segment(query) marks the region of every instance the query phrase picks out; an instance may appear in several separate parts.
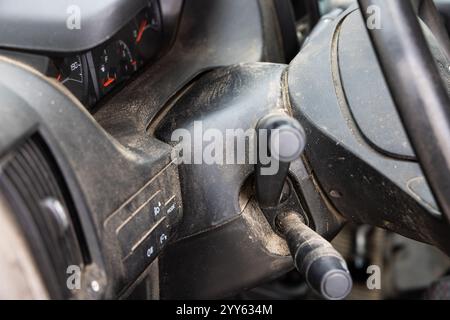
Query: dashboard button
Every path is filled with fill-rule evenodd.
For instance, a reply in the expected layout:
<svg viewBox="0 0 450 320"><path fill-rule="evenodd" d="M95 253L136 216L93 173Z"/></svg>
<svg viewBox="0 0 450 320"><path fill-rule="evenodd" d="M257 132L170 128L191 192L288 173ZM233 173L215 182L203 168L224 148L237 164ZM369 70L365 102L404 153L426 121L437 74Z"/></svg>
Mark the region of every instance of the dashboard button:
<svg viewBox="0 0 450 320"><path fill-rule="evenodd" d="M180 204L180 200L176 196L172 196L169 201L166 202L165 206L165 210L169 226L173 226L177 224L181 219L182 217L182 213Z"/></svg>
<svg viewBox="0 0 450 320"><path fill-rule="evenodd" d="M166 208L166 212L168 216L174 215L178 209L178 205L174 195L168 202L167 201L165 208Z"/></svg>
<svg viewBox="0 0 450 320"><path fill-rule="evenodd" d="M133 248L137 246L154 228L155 223L162 218L162 197L160 193L158 193L150 199L128 217L116 230L123 256L127 256Z"/></svg>
<svg viewBox="0 0 450 320"><path fill-rule="evenodd" d="M157 240L154 233L150 233L145 239L129 256L124 259L124 265L126 269L126 276L132 278L136 277L145 270L148 265L155 260L158 255L158 251Z"/></svg>
<svg viewBox="0 0 450 320"><path fill-rule="evenodd" d="M154 233L157 241L157 245L158 251L162 250L167 244L169 240L169 230L168 221L169 220L165 219L160 223L159 223L155 229Z"/></svg>

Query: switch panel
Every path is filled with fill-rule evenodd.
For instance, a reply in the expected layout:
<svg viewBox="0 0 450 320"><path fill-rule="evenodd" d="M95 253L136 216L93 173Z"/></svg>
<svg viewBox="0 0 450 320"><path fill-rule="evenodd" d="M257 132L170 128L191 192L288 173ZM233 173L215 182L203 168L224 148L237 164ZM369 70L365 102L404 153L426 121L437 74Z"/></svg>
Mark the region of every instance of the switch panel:
<svg viewBox="0 0 450 320"><path fill-rule="evenodd" d="M107 219L104 225L108 232L117 240L124 269L125 278L131 280L140 275L159 254L173 236L175 228L182 217L182 208L178 177L177 166L172 163L155 176Z"/></svg>

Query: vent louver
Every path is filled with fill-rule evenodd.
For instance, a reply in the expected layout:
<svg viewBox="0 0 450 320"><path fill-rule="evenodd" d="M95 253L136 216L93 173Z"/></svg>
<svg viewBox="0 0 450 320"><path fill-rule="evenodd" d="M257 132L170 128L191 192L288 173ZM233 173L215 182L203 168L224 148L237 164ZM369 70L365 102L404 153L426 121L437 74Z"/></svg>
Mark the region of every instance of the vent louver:
<svg viewBox="0 0 450 320"><path fill-rule="evenodd" d="M49 287L50 293L60 297L66 297L71 294L66 286L67 274L67 268L72 265L82 266L89 259L72 201L59 169L41 137L35 134L12 152L2 159L0 163L0 187L16 213L18 221L24 230L39 266L42 270L43 277Z"/></svg>

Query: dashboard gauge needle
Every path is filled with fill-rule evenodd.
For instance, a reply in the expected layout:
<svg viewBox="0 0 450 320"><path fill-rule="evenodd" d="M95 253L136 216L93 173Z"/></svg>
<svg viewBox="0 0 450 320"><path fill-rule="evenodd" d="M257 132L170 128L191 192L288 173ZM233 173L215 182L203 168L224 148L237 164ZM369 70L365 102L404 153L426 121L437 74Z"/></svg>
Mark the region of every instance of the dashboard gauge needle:
<svg viewBox="0 0 450 320"><path fill-rule="evenodd" d="M139 43L141 40L144 32L148 24L147 20L143 20L140 24L138 34L136 39L136 43Z"/></svg>
<svg viewBox="0 0 450 320"><path fill-rule="evenodd" d="M110 85L117 79L113 77L111 77L113 78L109 77L104 81L103 85L104 87L108 87Z"/></svg>
<svg viewBox="0 0 450 320"><path fill-rule="evenodd" d="M59 73L58 76L56 78L57 81L60 81L62 77L61 73L60 75Z"/></svg>

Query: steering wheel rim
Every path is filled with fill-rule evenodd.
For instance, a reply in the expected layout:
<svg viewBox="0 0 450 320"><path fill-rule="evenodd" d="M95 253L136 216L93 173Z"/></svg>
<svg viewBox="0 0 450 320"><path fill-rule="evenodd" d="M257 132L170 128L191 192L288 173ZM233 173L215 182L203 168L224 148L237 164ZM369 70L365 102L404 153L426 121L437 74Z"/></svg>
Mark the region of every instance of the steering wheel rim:
<svg viewBox="0 0 450 320"><path fill-rule="evenodd" d="M372 17L374 7L379 14L381 28L372 28L366 25L385 78L398 112L429 185L435 197L442 214L450 221L450 100L442 81L412 5L411 1L362 0L358 0L361 11L367 22Z"/></svg>

